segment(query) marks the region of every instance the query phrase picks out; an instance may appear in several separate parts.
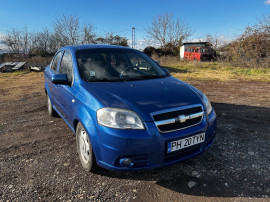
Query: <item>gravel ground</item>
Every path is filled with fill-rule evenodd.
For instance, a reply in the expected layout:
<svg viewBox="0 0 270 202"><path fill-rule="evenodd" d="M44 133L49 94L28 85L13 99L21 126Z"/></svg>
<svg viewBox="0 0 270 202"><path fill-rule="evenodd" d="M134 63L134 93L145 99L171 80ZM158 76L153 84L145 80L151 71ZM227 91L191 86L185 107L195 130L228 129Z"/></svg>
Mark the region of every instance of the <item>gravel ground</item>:
<svg viewBox="0 0 270 202"><path fill-rule="evenodd" d="M270 83L238 81L228 82L204 81L190 81L190 83L207 94L212 102L218 116L217 136L214 144L208 151L196 157L166 168L140 172L113 172L101 169L93 173L87 173L81 167L77 156L74 135L62 119L49 117L46 110L46 101L43 86L43 73L29 73L20 75L8 76L0 75L0 172L0 201L53 201L57 200L74 201L177 201L181 200L188 201L270 201L270 97L269 93Z"/></svg>

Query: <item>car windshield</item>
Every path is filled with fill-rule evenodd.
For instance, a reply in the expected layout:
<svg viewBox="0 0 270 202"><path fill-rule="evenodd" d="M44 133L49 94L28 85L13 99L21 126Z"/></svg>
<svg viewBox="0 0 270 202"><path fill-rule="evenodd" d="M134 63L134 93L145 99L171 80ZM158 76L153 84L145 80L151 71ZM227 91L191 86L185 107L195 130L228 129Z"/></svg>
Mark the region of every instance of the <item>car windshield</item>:
<svg viewBox="0 0 270 202"><path fill-rule="evenodd" d="M138 51L132 50L122 49L87 49L83 50L79 50L76 52L76 56L80 75L83 80L89 82L98 82L114 81L131 80L137 80L159 78L168 76L168 74L157 64L152 60L142 53Z"/></svg>

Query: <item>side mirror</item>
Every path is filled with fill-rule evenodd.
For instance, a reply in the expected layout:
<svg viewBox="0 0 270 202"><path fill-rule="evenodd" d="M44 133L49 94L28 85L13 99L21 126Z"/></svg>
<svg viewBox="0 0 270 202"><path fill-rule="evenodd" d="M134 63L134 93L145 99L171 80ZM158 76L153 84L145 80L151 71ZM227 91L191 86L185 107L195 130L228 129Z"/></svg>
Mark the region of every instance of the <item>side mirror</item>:
<svg viewBox="0 0 270 202"><path fill-rule="evenodd" d="M52 83L56 84L65 85L69 85L72 83L68 80L67 75L68 74L55 74L52 78Z"/></svg>
<svg viewBox="0 0 270 202"><path fill-rule="evenodd" d="M163 69L166 73L167 75L171 75L168 69L164 68Z"/></svg>
<svg viewBox="0 0 270 202"><path fill-rule="evenodd" d="M160 65L160 61L158 60L154 60L156 64L157 63L159 65Z"/></svg>

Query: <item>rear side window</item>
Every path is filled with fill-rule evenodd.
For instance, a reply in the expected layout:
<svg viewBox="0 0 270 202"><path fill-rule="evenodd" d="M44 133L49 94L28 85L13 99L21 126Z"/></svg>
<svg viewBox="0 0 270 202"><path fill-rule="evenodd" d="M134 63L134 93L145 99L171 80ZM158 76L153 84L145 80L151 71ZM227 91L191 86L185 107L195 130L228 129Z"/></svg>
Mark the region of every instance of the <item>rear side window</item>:
<svg viewBox="0 0 270 202"><path fill-rule="evenodd" d="M65 52L61 61L61 63L59 69L59 73L62 74L67 74L67 77L70 82L72 82L73 73L72 56L70 52L69 51L65 51Z"/></svg>
<svg viewBox="0 0 270 202"><path fill-rule="evenodd" d="M56 56L54 58L51 64L51 68L55 73L57 71L57 67L60 57L61 59L62 52L58 52Z"/></svg>

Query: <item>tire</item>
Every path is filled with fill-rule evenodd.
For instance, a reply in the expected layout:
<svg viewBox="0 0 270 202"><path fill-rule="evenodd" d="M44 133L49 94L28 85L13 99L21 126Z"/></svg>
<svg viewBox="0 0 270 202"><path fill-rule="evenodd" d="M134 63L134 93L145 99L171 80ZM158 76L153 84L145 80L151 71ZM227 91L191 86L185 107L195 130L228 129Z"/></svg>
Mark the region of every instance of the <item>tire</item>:
<svg viewBox="0 0 270 202"><path fill-rule="evenodd" d="M54 110L50 99L48 95L47 96L47 107L49 115L53 117L57 117L58 115L56 111Z"/></svg>
<svg viewBox="0 0 270 202"><path fill-rule="evenodd" d="M92 147L92 146L91 142L87 133L83 127L81 123L78 123L76 130L76 137L77 153L78 153L81 164L84 170L88 172L92 172L96 170L98 166L97 167L96 161Z"/></svg>

